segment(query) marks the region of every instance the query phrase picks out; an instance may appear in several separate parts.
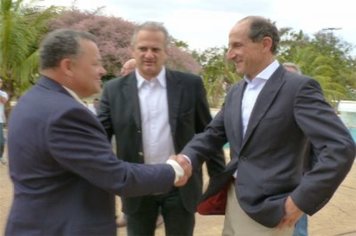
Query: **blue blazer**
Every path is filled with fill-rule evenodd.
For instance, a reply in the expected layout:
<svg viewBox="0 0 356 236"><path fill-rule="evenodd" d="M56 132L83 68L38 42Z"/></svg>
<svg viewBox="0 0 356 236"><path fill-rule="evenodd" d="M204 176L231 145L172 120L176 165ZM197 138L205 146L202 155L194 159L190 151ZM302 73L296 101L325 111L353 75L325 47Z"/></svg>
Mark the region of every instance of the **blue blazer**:
<svg viewBox="0 0 356 236"><path fill-rule="evenodd" d="M230 145L230 153L231 161L227 166L224 173L212 178L204 199L215 194L227 184L231 179L232 174L237 170L237 176L235 180L236 195L242 209L254 220L268 227L275 227L284 215L284 202L289 194L298 207L307 214L312 215L324 206L330 199L352 166L355 156L355 144L347 129L323 97L319 84L315 80L287 71L281 65L266 83L259 95L253 108L245 135L242 135L242 124L241 103L246 83L243 79L231 89L225 100L224 106L207 128L206 132L199 134L184 148L183 153L192 158L192 162L195 167L207 157L213 156L219 146L228 141ZM312 157L308 148L308 139L312 145L312 150L318 161L311 170L304 172L305 159Z"/></svg>
<svg viewBox="0 0 356 236"><path fill-rule="evenodd" d="M174 181L174 170L167 164L155 165L130 164L117 159L108 140L104 129L96 117L85 107L74 99L60 84L46 77L42 77L35 86L20 98L12 112L9 120L8 135L9 161L10 174L14 185L14 198L8 219L5 235L106 235L116 235L114 194L125 196L136 196L170 191Z"/></svg>

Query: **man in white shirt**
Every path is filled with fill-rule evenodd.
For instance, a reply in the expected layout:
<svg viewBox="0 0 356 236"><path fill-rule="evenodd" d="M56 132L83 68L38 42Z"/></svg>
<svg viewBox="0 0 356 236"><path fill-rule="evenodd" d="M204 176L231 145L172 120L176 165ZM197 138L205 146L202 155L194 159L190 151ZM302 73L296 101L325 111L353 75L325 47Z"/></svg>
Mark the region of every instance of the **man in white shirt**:
<svg viewBox="0 0 356 236"><path fill-rule="evenodd" d="M350 169L355 157L355 145L349 132L335 113L333 108L325 101L320 86L317 81L306 76L287 71L276 59L279 40L278 28L269 20L259 16L248 16L238 21L230 31L227 56L235 65L237 73L244 75L244 79L233 86L227 95L223 107L203 133L196 135L183 150L182 154L190 158L194 168L198 168L201 162L214 155L219 148L229 141L231 161L227 164L225 172L212 180L205 197L209 199L228 185L228 189L223 236L251 235L256 236L289 236L293 234L295 224L304 213L312 215L322 208L330 199ZM312 158L307 148L309 140L312 144L312 150L318 161L310 170L304 172L305 158Z"/></svg>
<svg viewBox="0 0 356 236"><path fill-rule="evenodd" d="M5 104L8 100L8 95L5 91L1 90L1 89L3 85L3 80L0 76L0 164L1 162L4 166L6 163L6 161L3 156L4 152L5 143L4 126L6 121L5 110Z"/></svg>
<svg viewBox="0 0 356 236"><path fill-rule="evenodd" d="M199 76L168 69L164 66L168 56L167 51L169 43L169 36L167 30L160 24L156 22L146 22L137 27L134 33L131 47L137 68L126 76L109 81L105 84L101 100L99 118L107 132L109 140L115 134L118 158L129 162L153 164L158 163L164 163L170 155L179 153L187 142L196 134L203 131L205 127L210 121L211 117L202 80ZM127 231L129 236L143 235L148 236L153 235L156 227L156 220L160 210L164 219L166 235L177 235L192 236L194 228L196 207L202 193L202 174L200 170L193 174L186 186L174 189L167 194L130 198L122 198L123 210L127 217ZM224 158L221 150L215 159L207 164L210 176L220 173L224 168Z"/></svg>

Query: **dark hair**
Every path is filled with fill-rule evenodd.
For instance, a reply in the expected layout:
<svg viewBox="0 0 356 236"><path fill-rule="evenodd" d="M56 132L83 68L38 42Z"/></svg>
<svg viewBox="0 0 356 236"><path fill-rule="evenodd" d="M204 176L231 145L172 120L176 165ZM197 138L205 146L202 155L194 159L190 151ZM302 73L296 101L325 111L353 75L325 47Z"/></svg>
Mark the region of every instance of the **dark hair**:
<svg viewBox="0 0 356 236"><path fill-rule="evenodd" d="M258 16L249 16L239 21L249 21L250 23L250 28L249 37L253 42L257 42L261 41L264 37L269 37L272 39L272 43L271 52L276 55L278 48L278 46L280 39L278 30L274 23L273 23L268 19Z"/></svg>
<svg viewBox="0 0 356 236"><path fill-rule="evenodd" d="M138 32L143 31L141 30L156 31L161 32L164 34L165 38L165 47L168 47L169 43L169 34L167 30L163 25L163 23L151 21L147 21L142 24L139 25L135 28L134 33L132 37L131 44L131 46L134 46L136 42Z"/></svg>
<svg viewBox="0 0 356 236"><path fill-rule="evenodd" d="M91 41L96 42L95 36L87 32L79 31L68 29L60 29L51 32L44 38L40 46L39 55L40 53L40 68L42 69L53 68L57 67L62 59L66 58L77 57L80 53L80 40L87 40Z"/></svg>

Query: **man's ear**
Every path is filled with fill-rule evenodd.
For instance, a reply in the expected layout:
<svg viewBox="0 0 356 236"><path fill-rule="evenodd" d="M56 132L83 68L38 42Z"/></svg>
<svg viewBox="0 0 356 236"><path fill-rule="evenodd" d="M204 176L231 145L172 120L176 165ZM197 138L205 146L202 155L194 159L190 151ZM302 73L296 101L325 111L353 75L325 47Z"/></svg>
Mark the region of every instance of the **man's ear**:
<svg viewBox="0 0 356 236"><path fill-rule="evenodd" d="M272 45L272 38L270 37L264 37L262 40L263 50L264 52L268 52L271 51Z"/></svg>
<svg viewBox="0 0 356 236"><path fill-rule="evenodd" d="M73 61L69 58L66 58L62 59L59 66L62 72L66 75L70 77L72 77L73 73Z"/></svg>

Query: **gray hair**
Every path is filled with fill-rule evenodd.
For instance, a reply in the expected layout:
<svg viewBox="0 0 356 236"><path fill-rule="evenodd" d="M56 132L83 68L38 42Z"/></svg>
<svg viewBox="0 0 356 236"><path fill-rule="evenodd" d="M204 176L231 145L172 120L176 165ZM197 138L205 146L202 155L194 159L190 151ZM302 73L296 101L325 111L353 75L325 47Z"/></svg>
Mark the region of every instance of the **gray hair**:
<svg viewBox="0 0 356 236"><path fill-rule="evenodd" d="M246 21L250 22L250 28L249 37L253 42L257 42L261 41L264 37L269 37L272 39L272 43L271 52L274 54L278 53L277 52L278 46L280 39L278 30L274 23L273 23L268 19L258 16L249 16L244 18L239 22Z"/></svg>
<svg viewBox="0 0 356 236"><path fill-rule="evenodd" d="M96 42L95 36L90 33L82 31L78 31L69 29L59 29L49 33L43 40L41 43L39 52L40 56L40 68L43 69L54 68L58 66L61 60L65 58L74 58L80 54L80 40L87 40L91 41Z"/></svg>
<svg viewBox="0 0 356 236"><path fill-rule="evenodd" d="M164 34L165 40L165 47L167 48L169 44L169 34L167 30L163 25L163 23L151 21L147 21L142 24L138 25L135 29L133 34L131 42L131 46L134 46L136 42L137 38L137 34L141 31L145 30L150 31L156 31L161 32Z"/></svg>
<svg viewBox="0 0 356 236"><path fill-rule="evenodd" d="M286 68L291 68L293 71L299 74L302 74L300 67L296 64L291 62L286 62L282 64L285 68L288 67Z"/></svg>

